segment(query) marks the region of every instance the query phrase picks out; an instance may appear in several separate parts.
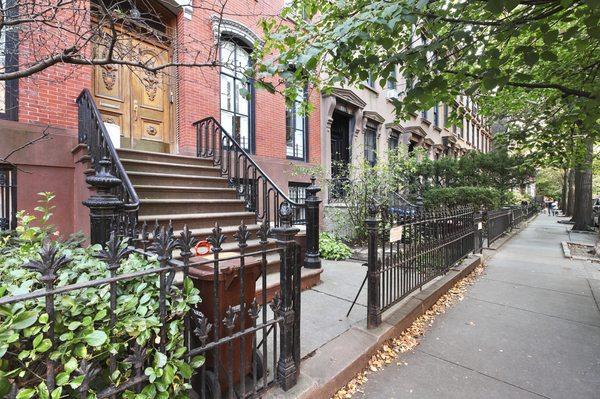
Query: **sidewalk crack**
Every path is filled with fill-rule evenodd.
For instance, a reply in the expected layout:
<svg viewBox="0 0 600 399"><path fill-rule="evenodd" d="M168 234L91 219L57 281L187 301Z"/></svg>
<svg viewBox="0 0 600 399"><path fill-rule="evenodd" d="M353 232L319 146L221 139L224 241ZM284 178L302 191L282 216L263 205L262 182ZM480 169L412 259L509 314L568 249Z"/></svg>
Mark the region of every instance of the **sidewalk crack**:
<svg viewBox="0 0 600 399"><path fill-rule="evenodd" d="M427 352L417 347L415 350L429 356L442 361L456 366L476 373L489 378L524 391L533 394L542 398L550 399L550 397L528 389L512 383L491 375L483 372L461 364L444 358Z"/></svg>

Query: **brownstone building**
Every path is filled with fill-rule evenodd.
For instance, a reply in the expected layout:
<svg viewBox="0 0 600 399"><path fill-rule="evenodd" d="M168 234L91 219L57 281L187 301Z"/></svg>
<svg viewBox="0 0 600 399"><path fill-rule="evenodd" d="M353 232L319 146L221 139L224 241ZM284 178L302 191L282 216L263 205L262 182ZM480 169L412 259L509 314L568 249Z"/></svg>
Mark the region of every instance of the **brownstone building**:
<svg viewBox="0 0 600 399"><path fill-rule="evenodd" d="M89 66L58 63L28 77L6 82L0 115L0 157L36 138L44 131L50 133L49 137L15 153L9 160L18 166L16 208L29 210L34 209L39 191L56 192L55 222L62 233L89 231L89 211L80 203L91 195L84 180L88 164L85 149L78 145L82 132L79 123L77 98L85 88L89 91L126 169L141 200L140 220L169 215L207 213L215 215L230 211L243 218L244 210L226 183L210 180L203 171L213 177L222 177L205 169L209 164L196 162L198 139L194 122L212 116L237 140L282 192L302 201L307 178L291 176L292 164L316 165L321 163L319 123L320 94L307 91L315 112L308 116L301 115L292 107L287 107L283 96L260 89L244 76L244 70L251 62L252 52L262 44L259 20L265 16L277 16L284 5L284 0L233 0L226 2L223 9L196 1L182 5L174 0L133 0L129 2L79 1L77 11L61 10L56 19L67 21L78 29L74 34L114 29L119 31L119 40L114 49L126 61L132 58L147 65L174 64L155 73L124 63ZM2 37L6 56L3 60L7 71L25 68L38 62L40 49L63 44L66 29L60 32L47 28L39 32L9 32ZM130 23L107 23L96 10L114 7L117 3ZM167 203L167 199L181 201L179 212ZM100 53L108 49L95 47L86 51ZM224 197L208 191L223 188ZM173 193L177 187L188 187L180 195ZM168 154L172 156L155 156L151 154ZM201 229L209 224L199 223Z"/></svg>

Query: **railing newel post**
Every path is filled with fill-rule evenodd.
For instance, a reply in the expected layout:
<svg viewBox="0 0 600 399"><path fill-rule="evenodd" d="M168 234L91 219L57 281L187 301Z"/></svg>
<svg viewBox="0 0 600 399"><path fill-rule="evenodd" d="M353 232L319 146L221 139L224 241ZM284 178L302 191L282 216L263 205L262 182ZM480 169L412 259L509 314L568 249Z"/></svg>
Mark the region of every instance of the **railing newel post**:
<svg viewBox="0 0 600 399"><path fill-rule="evenodd" d="M311 178L311 185L305 189L308 195L305 201L306 207L306 239L307 245L304 263L304 267L314 269L321 268L321 264L319 244L319 237L320 231L319 227L320 217L319 213L321 201L317 195L317 193L322 190L316 185L316 179L314 175Z"/></svg>
<svg viewBox="0 0 600 399"><path fill-rule="evenodd" d="M105 155L98 163L100 168L95 174L86 178L86 182L97 190L90 198L82 202L83 204L90 209L90 240L91 244L100 244L104 246L110 239L111 230L120 210L123 206L123 201L113 194L113 189L121 184L121 179L114 176L109 172L111 162Z"/></svg>
<svg viewBox="0 0 600 399"><path fill-rule="evenodd" d="M369 215L366 221L368 237L368 255L367 259L368 275L368 287L367 324L367 328L375 328L381 324L380 297L381 264L378 258L378 235L380 222L378 218L378 208L373 202L368 205L368 211Z"/></svg>
<svg viewBox="0 0 600 399"><path fill-rule="evenodd" d="M295 358L296 351L293 344L297 341L295 334L299 334L300 328L296 313L300 311L299 296L295 296L295 286L298 282L300 266L297 261L295 250L296 243L294 239L299 230L291 224L293 210L288 202L283 202L278 209L281 221L280 226L275 227L272 231L277 241L277 245L280 251L280 273L281 301L280 314L283 319L280 331L280 355L277 365L277 378L282 389L286 392L297 383L299 360Z"/></svg>

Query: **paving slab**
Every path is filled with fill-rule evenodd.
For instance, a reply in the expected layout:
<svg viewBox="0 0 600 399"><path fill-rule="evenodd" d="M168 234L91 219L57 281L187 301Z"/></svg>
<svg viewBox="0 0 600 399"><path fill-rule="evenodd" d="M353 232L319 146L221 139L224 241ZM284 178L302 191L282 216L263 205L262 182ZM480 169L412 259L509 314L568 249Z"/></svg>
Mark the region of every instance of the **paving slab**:
<svg viewBox="0 0 600 399"><path fill-rule="evenodd" d="M561 292L530 286L526 286L510 283L483 279L469 291L468 296L476 299L512 307L568 320L600 326L600 314L591 295L581 295Z"/></svg>
<svg viewBox="0 0 600 399"><path fill-rule="evenodd" d="M510 384L552 398L595 398L600 389L600 328L500 305L467 298L456 308L451 310L435 324L435 328L428 332L419 349L427 353L483 373Z"/></svg>
<svg viewBox="0 0 600 399"><path fill-rule="evenodd" d="M369 376L369 383L364 391L356 396L366 398L413 398L417 399L430 398L459 399L480 399L484 397L488 399L539 399L540 396L502 382L472 370L418 351L405 357L400 365L392 365L379 373ZM428 376L424 380L423 376Z"/></svg>

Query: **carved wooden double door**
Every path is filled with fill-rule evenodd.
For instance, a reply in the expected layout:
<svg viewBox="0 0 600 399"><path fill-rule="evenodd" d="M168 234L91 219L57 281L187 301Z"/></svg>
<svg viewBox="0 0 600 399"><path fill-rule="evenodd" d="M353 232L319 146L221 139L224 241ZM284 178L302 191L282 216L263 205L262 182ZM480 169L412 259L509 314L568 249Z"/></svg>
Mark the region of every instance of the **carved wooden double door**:
<svg viewBox="0 0 600 399"><path fill-rule="evenodd" d="M95 66L93 82L94 94L97 105L105 123L117 125L120 131L120 147L159 152L170 152L172 141L172 102L171 81L168 68L157 72L152 72L146 69L128 65L116 65ZM120 37L118 48L114 50L122 53L115 58L126 60L140 61L145 65L155 66L163 65L169 61L170 57L169 49L161 46L129 37ZM112 129L116 128L109 125Z"/></svg>

